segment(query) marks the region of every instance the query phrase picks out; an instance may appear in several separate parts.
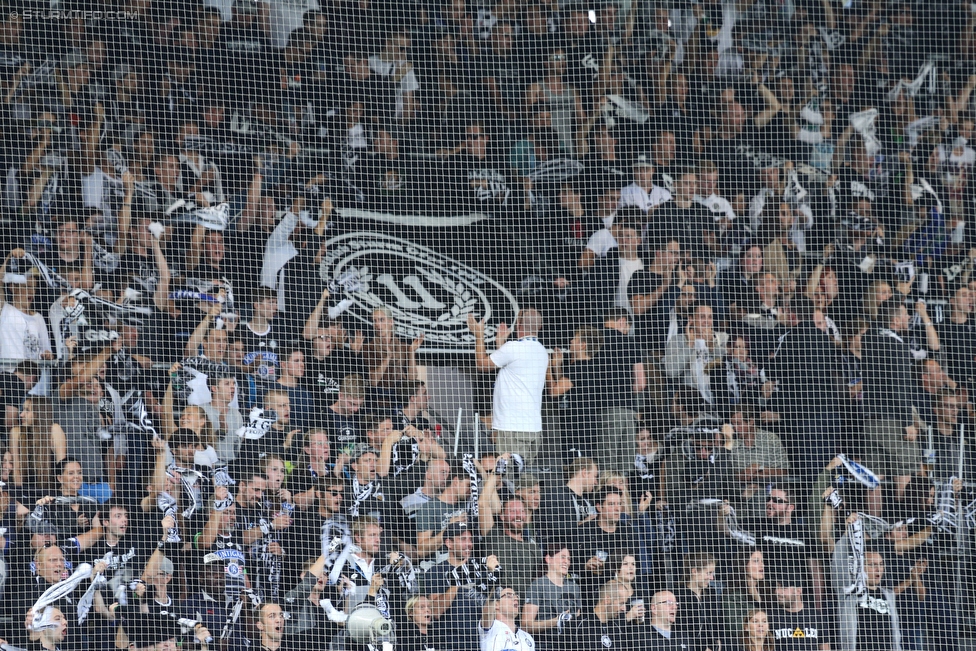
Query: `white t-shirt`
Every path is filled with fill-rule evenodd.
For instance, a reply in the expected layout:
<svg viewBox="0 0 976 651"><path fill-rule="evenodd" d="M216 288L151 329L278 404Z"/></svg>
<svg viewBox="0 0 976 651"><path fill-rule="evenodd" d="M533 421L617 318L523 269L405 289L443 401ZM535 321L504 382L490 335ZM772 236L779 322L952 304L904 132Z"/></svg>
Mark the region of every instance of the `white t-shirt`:
<svg viewBox="0 0 976 651"><path fill-rule="evenodd" d="M534 651L535 645L533 637L521 629L514 631L506 624L496 619L488 630L482 629L481 651Z"/></svg>
<svg viewBox="0 0 976 651"><path fill-rule="evenodd" d="M693 198L695 202L709 209L716 221L724 216L733 222L736 218L736 214L728 200L713 193L706 198L696 194Z"/></svg>
<svg viewBox="0 0 976 651"><path fill-rule="evenodd" d="M396 94L396 117L402 117L404 106L404 94L408 92L414 92L419 90L420 86L415 74L411 68L401 79L398 86ZM392 62L381 59L378 55L373 55L368 58L368 63L371 70L378 75L384 77L394 75L400 66L406 65L406 61Z"/></svg>
<svg viewBox="0 0 976 651"><path fill-rule="evenodd" d="M542 432L541 406L546 374L549 362L548 354L544 346L532 336L518 340L509 341L489 356L500 369L494 386L492 424L494 430L529 432Z"/></svg>
<svg viewBox="0 0 976 651"><path fill-rule="evenodd" d="M599 259L605 257L609 250L617 247L617 243L608 227L599 230L591 235L585 247L594 252Z"/></svg>
<svg viewBox="0 0 976 651"><path fill-rule="evenodd" d="M272 44L278 48L284 48L287 44L288 38L292 32L302 27L304 15L308 10L318 10L320 6L317 0L260 0L270 6L270 14L269 18Z"/></svg>
<svg viewBox="0 0 976 651"><path fill-rule="evenodd" d="M672 199L671 193L665 189L653 184L649 193L635 183L633 183L621 189L621 194L617 209L629 206L636 206L645 212Z"/></svg>
<svg viewBox="0 0 976 651"><path fill-rule="evenodd" d="M41 314L28 315L13 306L9 303L5 303L0 311L0 358L4 359L29 360L40 360L43 352L52 350L45 321ZM5 372L12 372L17 364L4 368Z"/></svg>
<svg viewBox="0 0 976 651"><path fill-rule="evenodd" d="M619 264L620 273L616 295L615 306L631 311L627 289L630 280L635 272L644 268L642 260L638 258L634 260L620 259Z"/></svg>

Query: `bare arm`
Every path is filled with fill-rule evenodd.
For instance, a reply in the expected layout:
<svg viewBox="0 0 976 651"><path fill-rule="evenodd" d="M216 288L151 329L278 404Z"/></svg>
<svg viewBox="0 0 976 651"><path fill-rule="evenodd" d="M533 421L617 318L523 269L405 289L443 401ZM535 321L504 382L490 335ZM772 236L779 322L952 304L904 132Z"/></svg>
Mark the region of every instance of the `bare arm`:
<svg viewBox="0 0 976 651"><path fill-rule="evenodd" d="M98 354L89 360L80 364L76 369L75 374L59 388L59 394L61 398L66 400L75 397L77 391L95 375L99 372L109 357L113 354L114 350L112 344L104 347Z"/></svg>
<svg viewBox="0 0 976 651"><path fill-rule="evenodd" d="M130 236L132 203L134 195L134 185L135 179L133 175L130 171L126 171L122 176L125 194L122 207L119 214L118 227L118 237L114 249L114 253L121 257L126 253Z"/></svg>
<svg viewBox="0 0 976 651"><path fill-rule="evenodd" d="M450 608L457 594L459 588L456 586L451 586L447 592L431 595L431 614L434 619L438 619L444 615Z"/></svg>
<svg viewBox="0 0 976 651"><path fill-rule="evenodd" d="M754 125L758 128L765 127L782 108L781 104L774 94L763 84L759 84L758 88L765 101L766 107L763 111L757 114L754 119Z"/></svg>
<svg viewBox="0 0 976 651"><path fill-rule="evenodd" d="M203 345L206 336L209 331L214 318L220 315L223 306L219 303L215 303L211 308L210 312L202 319L191 335L185 347L185 354L189 357L198 355L199 347Z"/></svg>
<svg viewBox="0 0 976 651"><path fill-rule="evenodd" d="M261 196L263 181L263 175L259 172L254 172L248 191L246 203L241 215L239 229L242 233L249 231L257 218L257 214L261 207L262 201Z"/></svg>
<svg viewBox="0 0 976 651"><path fill-rule="evenodd" d="M163 433L167 438L173 434L177 429L177 425L174 418L174 400L172 382L172 377L169 378L161 407L161 428ZM176 363L170 368L170 376L179 371L180 365Z"/></svg>
<svg viewBox="0 0 976 651"><path fill-rule="evenodd" d="M209 517L202 531L199 536L194 542L197 549L209 549L216 540L219 532L219 527L221 519L221 512L211 509Z"/></svg>
<svg viewBox="0 0 976 651"><path fill-rule="evenodd" d="M327 299L331 296L328 288L322 290L321 296L314 309L305 323L302 335L304 339L311 340L315 337L325 306Z"/></svg>
<svg viewBox="0 0 976 651"><path fill-rule="evenodd" d="M437 552L443 545L444 530L436 533L432 531L425 531L417 533L417 554L419 558L425 558L430 556Z"/></svg>
<svg viewBox="0 0 976 651"><path fill-rule="evenodd" d="M480 536L486 536L494 526L494 514L500 510L501 506L500 500L497 494L497 488L498 476L493 473L488 476L478 500L479 514L478 512Z"/></svg>
<svg viewBox="0 0 976 651"><path fill-rule="evenodd" d="M203 241L205 237L207 229L201 225L197 225L193 233L187 250L185 262L186 268L189 271L195 270L199 265L203 247Z"/></svg>
<svg viewBox="0 0 976 651"><path fill-rule="evenodd" d="M473 315L468 314L468 327L475 338L475 364L477 369L484 372L494 371L498 368L487 353L484 338L484 333L485 321L477 321Z"/></svg>
<svg viewBox="0 0 976 651"><path fill-rule="evenodd" d="M152 248L155 262L160 274L160 279L153 297L154 305L162 311L173 314L176 308L174 303L170 300L168 296L171 279L171 273L166 259L161 247L159 240L152 238Z"/></svg>
<svg viewBox="0 0 976 651"><path fill-rule="evenodd" d="M63 461L67 456L66 439L65 433L60 425L54 422L51 427L51 439L53 455L55 462Z"/></svg>
<svg viewBox="0 0 976 651"><path fill-rule="evenodd" d="M538 620L539 606L536 604L526 604L523 609L521 626L524 630L533 635L537 635L554 628L558 625L558 616L548 620Z"/></svg>
<svg viewBox="0 0 976 651"><path fill-rule="evenodd" d="M13 427L9 434L9 450L11 454L13 467L13 477L14 485L19 487L23 486L23 471L21 463L20 447L21 441L21 427Z"/></svg>
<svg viewBox="0 0 976 651"><path fill-rule="evenodd" d="M633 393L640 393L645 389L647 384L644 366L642 362L639 362L633 365L633 376L634 380L633 389Z"/></svg>

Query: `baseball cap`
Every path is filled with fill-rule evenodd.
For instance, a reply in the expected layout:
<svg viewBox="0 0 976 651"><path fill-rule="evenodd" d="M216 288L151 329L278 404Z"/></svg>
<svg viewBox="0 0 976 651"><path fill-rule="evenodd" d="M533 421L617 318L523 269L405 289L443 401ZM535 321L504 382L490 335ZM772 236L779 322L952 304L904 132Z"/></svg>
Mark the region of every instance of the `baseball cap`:
<svg viewBox="0 0 976 651"><path fill-rule="evenodd" d="M363 456L369 453L379 456L379 452L377 450L366 444L358 444L351 453L351 461L356 462Z"/></svg>
<svg viewBox="0 0 976 651"><path fill-rule="evenodd" d="M444 531L444 540L446 541L457 537L469 530L466 523L459 523L452 523L447 526Z"/></svg>
<svg viewBox="0 0 976 651"><path fill-rule="evenodd" d="M642 154L637 157L633 165L633 169L642 168L653 168L654 166L653 158L650 155Z"/></svg>
<svg viewBox="0 0 976 651"><path fill-rule="evenodd" d="M168 558L164 557L160 563L160 571L166 574L171 575L175 574L175 568L172 560Z"/></svg>

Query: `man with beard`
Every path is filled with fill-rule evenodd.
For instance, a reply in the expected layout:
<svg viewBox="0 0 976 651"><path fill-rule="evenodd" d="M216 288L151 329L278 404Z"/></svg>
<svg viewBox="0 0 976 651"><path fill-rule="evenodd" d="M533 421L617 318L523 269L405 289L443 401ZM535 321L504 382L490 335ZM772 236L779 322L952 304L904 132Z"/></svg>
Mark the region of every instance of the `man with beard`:
<svg viewBox="0 0 976 651"><path fill-rule="evenodd" d="M485 539L484 546L495 554L506 573L506 581L517 594L527 594L529 586L538 575L542 567L542 553L535 541L526 531L528 520L528 511L521 499L511 499L504 503L500 516L501 527L495 527Z"/></svg>
<svg viewBox="0 0 976 651"><path fill-rule="evenodd" d="M447 558L429 569L424 577L423 592L430 595L434 622L434 636L439 648L449 648L459 651L477 651L480 647L478 628L486 601L485 593L494 588L497 578L495 573L499 566L498 559L492 555L482 561L472 557L474 539L472 534L464 524L453 523L445 530L444 539L448 552Z"/></svg>
<svg viewBox="0 0 976 651"><path fill-rule="evenodd" d="M177 605L173 610L182 617L200 622L203 628L216 634L224 628L235 604L225 596L227 579L235 570L234 556L241 554L235 550L221 550L203 555L202 564L196 573L197 581L195 582L188 598ZM246 648L240 622L234 622L229 628L227 637L222 640L222 650L227 651L242 651Z"/></svg>
<svg viewBox="0 0 976 651"><path fill-rule="evenodd" d="M306 359L306 374L307 386L315 395L317 412L321 413L336 401L343 378L352 373L360 374L363 370L360 356L342 345L346 334L337 321L333 323L331 315L333 309L338 309L339 305L333 306L328 302L332 295L328 288L322 290L319 300L306 322L301 336L312 344ZM329 316L329 320L323 325L322 321L323 313Z"/></svg>
<svg viewBox="0 0 976 651"><path fill-rule="evenodd" d="M256 470L242 476L239 480L238 502L241 507L237 509L238 529L242 530L241 542L259 569L251 575L251 586L256 592L270 597L277 594L280 588L282 560L285 555L285 550L282 544L282 534L292 525L292 518L285 512L274 514L268 513L264 501L264 494L267 489L267 477Z"/></svg>

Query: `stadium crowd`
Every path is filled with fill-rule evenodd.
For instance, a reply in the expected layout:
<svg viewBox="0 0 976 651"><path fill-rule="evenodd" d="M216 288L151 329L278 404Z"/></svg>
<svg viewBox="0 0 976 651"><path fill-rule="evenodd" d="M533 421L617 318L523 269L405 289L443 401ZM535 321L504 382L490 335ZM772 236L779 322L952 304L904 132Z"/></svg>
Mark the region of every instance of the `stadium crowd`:
<svg viewBox="0 0 976 651"><path fill-rule="evenodd" d="M0 0L3 293L0 297L0 450L0 648L57 651L199 647L221 651L316 649L385 651L828 650L951 650L973 634L972 550L976 497L969 488L976 370L975 184L976 7L967 2L854 0L645 0L641 1L121 0L112 3ZM374 302L369 325L350 317L351 305L371 293L364 274L323 278L319 267L339 234L385 232L440 250L509 287L521 306L517 316L462 313L472 349L439 358L389 304ZM453 392L467 394L481 415L473 441L431 403ZM459 366L454 388L424 382L434 365Z"/></svg>

